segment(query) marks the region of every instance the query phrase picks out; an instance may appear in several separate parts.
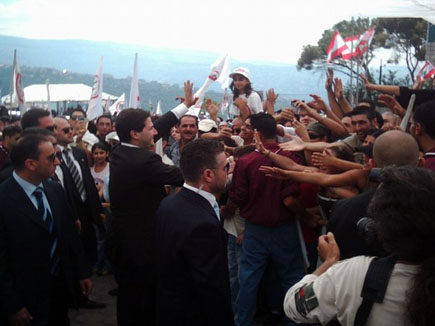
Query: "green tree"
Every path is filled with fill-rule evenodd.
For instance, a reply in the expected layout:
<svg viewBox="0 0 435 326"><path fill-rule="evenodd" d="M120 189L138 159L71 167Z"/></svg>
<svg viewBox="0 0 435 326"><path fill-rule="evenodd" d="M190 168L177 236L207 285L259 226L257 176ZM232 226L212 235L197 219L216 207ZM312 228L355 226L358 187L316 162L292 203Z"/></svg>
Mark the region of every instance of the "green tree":
<svg viewBox="0 0 435 326"><path fill-rule="evenodd" d="M342 21L335 25L330 29L324 31L321 38L316 45L308 45L304 46L300 57L297 64L297 69L323 69L326 62L327 56L326 52L334 34L335 29L339 31L343 39L353 35L360 35L371 26L375 26L375 35L367 54L362 58L355 58L353 66L349 60L344 60L340 58L334 59L333 63L335 70L340 71L345 74L356 73L356 67L360 66L369 80L373 80L372 79L368 65L374 56L373 51L378 48L389 48L394 50L395 56L392 60L396 62L404 55L411 81L414 82L415 78L415 71L417 66L420 61L424 60L425 51L424 46L427 24L423 19L411 18L386 18L370 20L366 18L359 18L352 21Z"/></svg>

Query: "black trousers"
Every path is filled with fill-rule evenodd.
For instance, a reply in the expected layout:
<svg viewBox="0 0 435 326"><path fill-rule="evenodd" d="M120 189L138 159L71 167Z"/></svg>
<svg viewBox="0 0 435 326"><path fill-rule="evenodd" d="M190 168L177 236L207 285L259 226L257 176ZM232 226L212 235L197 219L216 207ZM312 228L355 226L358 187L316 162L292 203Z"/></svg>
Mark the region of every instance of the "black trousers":
<svg viewBox="0 0 435 326"><path fill-rule="evenodd" d="M126 270L124 269L120 270L117 279L119 287L117 301L117 316L118 326L156 325L155 324L156 286L151 273L148 269L142 266L135 266Z"/></svg>
<svg viewBox="0 0 435 326"><path fill-rule="evenodd" d="M46 313L35 314L31 312L29 313L32 315L33 319L31 323L32 326L70 326L68 311L70 299L70 295L65 282L64 278L60 277L53 278L52 277L50 281L50 288L49 309Z"/></svg>

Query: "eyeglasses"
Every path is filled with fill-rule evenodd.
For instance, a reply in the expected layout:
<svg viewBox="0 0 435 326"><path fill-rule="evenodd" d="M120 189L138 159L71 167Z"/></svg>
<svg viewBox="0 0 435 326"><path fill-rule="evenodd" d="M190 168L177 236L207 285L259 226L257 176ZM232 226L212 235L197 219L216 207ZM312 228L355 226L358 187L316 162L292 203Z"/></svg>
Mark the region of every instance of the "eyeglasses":
<svg viewBox="0 0 435 326"><path fill-rule="evenodd" d="M85 117L81 116L71 116L70 119L74 121L76 120L83 121L85 120Z"/></svg>
<svg viewBox="0 0 435 326"><path fill-rule="evenodd" d="M72 129L70 128L72 127L66 127L62 129L61 129L65 134L70 133Z"/></svg>
<svg viewBox="0 0 435 326"><path fill-rule="evenodd" d="M48 160L52 162L54 162L56 158L56 152L55 152L46 158L48 159Z"/></svg>

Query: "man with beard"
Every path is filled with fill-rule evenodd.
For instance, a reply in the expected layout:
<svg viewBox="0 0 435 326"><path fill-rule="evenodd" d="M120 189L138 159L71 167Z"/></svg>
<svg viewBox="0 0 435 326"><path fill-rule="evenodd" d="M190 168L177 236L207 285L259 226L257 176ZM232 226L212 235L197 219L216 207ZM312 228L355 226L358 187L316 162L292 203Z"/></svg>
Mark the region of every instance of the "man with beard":
<svg viewBox="0 0 435 326"><path fill-rule="evenodd" d="M220 215L216 197L224 192L229 168L222 143L214 140L201 139L188 143L181 154L180 164L185 180L183 187L176 195L164 198L156 214L157 225L156 248L158 285L157 290L157 325L230 325L234 323L232 313L226 250L227 242L227 235L220 222Z"/></svg>

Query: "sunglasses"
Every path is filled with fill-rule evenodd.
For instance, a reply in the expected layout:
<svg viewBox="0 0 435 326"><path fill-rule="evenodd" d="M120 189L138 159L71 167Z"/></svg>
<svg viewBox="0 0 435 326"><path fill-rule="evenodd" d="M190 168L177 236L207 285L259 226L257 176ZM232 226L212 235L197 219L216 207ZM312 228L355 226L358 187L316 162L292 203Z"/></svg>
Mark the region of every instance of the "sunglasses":
<svg viewBox="0 0 435 326"><path fill-rule="evenodd" d="M83 121L85 120L85 117L81 116L71 116L70 119L74 121L76 120Z"/></svg>
<svg viewBox="0 0 435 326"><path fill-rule="evenodd" d="M239 133L241 132L241 128L235 128L234 127L233 132L238 133Z"/></svg>
<svg viewBox="0 0 435 326"><path fill-rule="evenodd" d="M48 159L48 160L52 162L54 162L56 158L56 152L55 152L46 158Z"/></svg>
<svg viewBox="0 0 435 326"><path fill-rule="evenodd" d="M70 133L72 129L70 128L72 127L66 127L62 129L61 129L65 134Z"/></svg>

